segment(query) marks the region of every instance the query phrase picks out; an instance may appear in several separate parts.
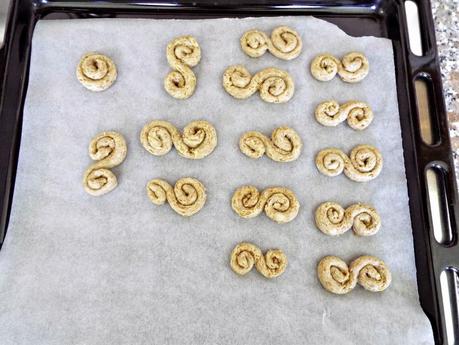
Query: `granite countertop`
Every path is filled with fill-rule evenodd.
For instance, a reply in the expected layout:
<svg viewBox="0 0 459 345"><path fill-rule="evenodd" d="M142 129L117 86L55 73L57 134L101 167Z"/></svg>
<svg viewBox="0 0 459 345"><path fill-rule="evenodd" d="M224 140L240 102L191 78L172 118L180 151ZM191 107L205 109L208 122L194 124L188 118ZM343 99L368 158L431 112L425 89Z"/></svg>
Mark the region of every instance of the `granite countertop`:
<svg viewBox="0 0 459 345"><path fill-rule="evenodd" d="M444 94L447 112L449 117L451 141L455 163L456 175L459 179L459 102L458 98L459 90L459 0L432 0L432 10L435 22L436 35L443 85Z"/></svg>

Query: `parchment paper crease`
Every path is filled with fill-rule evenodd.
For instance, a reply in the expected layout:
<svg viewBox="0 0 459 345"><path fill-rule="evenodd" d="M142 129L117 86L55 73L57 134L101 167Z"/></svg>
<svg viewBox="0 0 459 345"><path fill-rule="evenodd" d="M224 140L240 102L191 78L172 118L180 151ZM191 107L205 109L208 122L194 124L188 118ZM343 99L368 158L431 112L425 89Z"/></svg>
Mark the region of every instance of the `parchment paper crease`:
<svg viewBox="0 0 459 345"><path fill-rule="evenodd" d="M9 231L0 256L0 337L2 344L58 345L141 344L433 344L430 324L419 306L395 81L391 41L374 37L351 38L329 23L306 17L277 18L205 20L129 20L125 19L40 21L35 30L17 179ZM143 125L153 119L166 119L181 128L194 119L206 119L217 127L219 144L213 154L203 160L193 161L182 158L174 151L163 157L153 157L141 147L138 137ZM315 275L317 261L330 253L349 261L362 254L372 254L386 261L393 274L393 285L383 293L370 293L359 287L345 296L335 296L322 289ZM297 91L289 103L280 105L266 104L256 95L247 100L235 100L221 88L222 74L227 65L242 63L253 73L272 65L292 73ZM128 139L128 154L125 163L114 169L120 186L106 197L94 198L84 192L81 183L83 172L92 163L86 150L91 138L102 130L118 130ZM242 184L253 184L262 189L276 184L294 189L302 205L297 219L285 225L277 225L263 215L248 221L237 217L229 206L233 191ZM335 145L346 152L359 143L373 144L380 149L386 162L380 177L366 184L354 183L343 176L331 178L320 175L314 165L314 155L322 148ZM338 238L326 237L313 224L313 212L320 202L334 200L345 206L358 201L374 204L384 221L381 231L372 238L358 238L350 232ZM193 69L199 81L194 97L185 101L174 100L163 89L163 77L171 70L166 61L165 46L174 36L194 34L202 49L202 61ZM208 200L202 211L188 220L180 217L167 206L153 206L145 194L146 181L157 176L173 183L182 176L195 176L207 186ZM269 135L279 125L292 126L304 140L303 154L294 163L280 164L264 158L255 162L238 151L239 135L248 130L259 130ZM268 54L253 60L241 52L238 39L246 29L257 28L269 33L275 26L286 24L300 32L305 47L300 57L287 63ZM286 272L279 279L267 280L255 271L241 278L229 268L229 253L239 241L251 241L263 249L282 248L290 261ZM372 66L368 78L356 85L344 84L338 77L326 84L314 80L308 71L311 59L320 52L329 52L338 57L355 50L365 52ZM344 123L334 129L320 126L312 116L316 104L332 97L341 102L353 99L369 102L376 116L368 130L356 133ZM113 87L102 93L92 93L79 85L74 70L83 52L96 51L109 55L117 64L119 75Z"/></svg>

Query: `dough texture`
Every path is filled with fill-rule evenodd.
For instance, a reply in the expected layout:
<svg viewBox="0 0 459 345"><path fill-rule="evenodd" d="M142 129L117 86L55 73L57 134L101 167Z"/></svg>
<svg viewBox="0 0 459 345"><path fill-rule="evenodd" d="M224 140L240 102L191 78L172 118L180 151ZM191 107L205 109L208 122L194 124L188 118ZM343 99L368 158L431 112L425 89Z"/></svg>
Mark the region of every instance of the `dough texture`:
<svg viewBox="0 0 459 345"><path fill-rule="evenodd" d="M324 202L316 209L315 218L316 226L324 233L328 235L335 236L343 234L352 228L355 234L359 236L370 236L375 234L379 231L381 224L381 220L379 215L373 207L369 205L360 203L354 204L345 209L337 203L333 202Z"/></svg>
<svg viewBox="0 0 459 345"><path fill-rule="evenodd" d="M223 87L229 94L238 99L246 99L258 91L263 101L270 103L284 103L290 100L294 93L294 82L290 75L286 72L280 69L272 67L264 69L252 76L244 66L240 65L234 65L227 68L223 75Z"/></svg>
<svg viewBox="0 0 459 345"><path fill-rule="evenodd" d="M183 130L182 135L177 128L169 122L160 120L154 120L143 127L140 136L140 140L143 146L147 151L156 156L161 156L167 154L171 149L173 145L181 156L191 159L201 159L213 152L217 144L217 134L215 129L209 122L201 120L190 122Z"/></svg>
<svg viewBox="0 0 459 345"><path fill-rule="evenodd" d="M178 180L173 188L168 182L161 179L153 179L149 181L146 188L149 199L156 205L163 205L167 201L172 209L179 214L183 216L192 216L201 210L206 201L206 191L204 186L201 182L194 178L186 177Z"/></svg>
<svg viewBox="0 0 459 345"><path fill-rule="evenodd" d="M186 99L193 95L196 87L196 77L191 68L195 66L200 62L201 56L200 46L194 37L189 35L187 36L180 36L171 41L167 46L167 59L168 63L173 70L168 74L164 80L164 89L173 97L179 99Z"/></svg>
<svg viewBox="0 0 459 345"><path fill-rule="evenodd" d="M116 132L102 132L92 139L89 146L89 154L92 159L96 161L84 172L83 182L84 190L89 194L95 196L99 196L107 193L113 190L117 185L117 178L109 169L117 166L123 162L127 154L127 147L126 142L123 136Z"/></svg>
<svg viewBox="0 0 459 345"><path fill-rule="evenodd" d="M76 75L81 84L88 89L92 91L103 91L110 87L115 81L117 77L117 70L113 61L107 56L100 54L91 52L84 55L81 59L76 70Z"/></svg>
<svg viewBox="0 0 459 345"><path fill-rule="evenodd" d="M240 40L242 50L249 56L255 58L262 56L268 51L278 58L285 60L291 60L297 57L301 53L302 47L302 42L301 38L297 32L291 28L286 26L281 26L274 29L271 34L271 39L264 32L257 30L250 30L244 33Z"/></svg>
<svg viewBox="0 0 459 345"><path fill-rule="evenodd" d="M357 52L350 52L343 57L341 61L332 55L327 53L316 56L311 63L310 70L314 78L320 81L330 81L338 74L343 81L349 83L354 83L359 82L365 78L369 71L369 61L363 53Z"/></svg>
<svg viewBox="0 0 459 345"><path fill-rule="evenodd" d="M257 131L251 131L244 133L240 139L239 144L240 150L247 156L251 158L257 159L261 157L266 153L267 156L273 160L279 162L288 162L296 160L300 155L302 147L302 141L299 135L292 129L288 127L279 127L272 132L271 139Z"/></svg>
<svg viewBox="0 0 459 345"><path fill-rule="evenodd" d="M316 107L315 114L316 121L325 126L336 126L346 120L350 127L355 130L362 130L368 127L371 123L373 119L373 113L368 104L358 101L349 101L341 105L340 105L334 100L329 100L321 103Z"/></svg>
<svg viewBox="0 0 459 345"><path fill-rule="evenodd" d="M317 273L320 282L325 289L336 294L345 294L349 292L355 287L357 283L367 290L374 292L379 292L385 290L390 284L392 279L391 274L385 263L381 260L373 256L364 255L354 260L349 267L341 258L334 256L326 256L320 261L317 267Z"/></svg>
<svg viewBox="0 0 459 345"><path fill-rule="evenodd" d="M250 243L243 242L238 244L232 251L230 259L230 265L234 272L240 275L244 275L251 271L254 265L259 273L260 273L267 278L272 278L280 276L285 270L288 263L286 255L279 249L269 249L264 256L258 247Z"/></svg>
<svg viewBox="0 0 459 345"><path fill-rule="evenodd" d="M281 187L273 187L265 189L261 194L255 186L242 186L237 189L233 195L232 200L232 208L241 218L252 218L257 216L264 210L268 217L278 223L286 223L291 221L297 216L300 205L296 195L289 189Z"/></svg>
<svg viewBox="0 0 459 345"><path fill-rule="evenodd" d="M372 146L368 145L358 145L352 149L349 158L342 150L335 148L328 148L319 152L316 157L316 166L321 173L327 176L337 176L343 172L348 178L357 182L366 182L375 178L380 174L383 164L383 159L379 150Z"/></svg>

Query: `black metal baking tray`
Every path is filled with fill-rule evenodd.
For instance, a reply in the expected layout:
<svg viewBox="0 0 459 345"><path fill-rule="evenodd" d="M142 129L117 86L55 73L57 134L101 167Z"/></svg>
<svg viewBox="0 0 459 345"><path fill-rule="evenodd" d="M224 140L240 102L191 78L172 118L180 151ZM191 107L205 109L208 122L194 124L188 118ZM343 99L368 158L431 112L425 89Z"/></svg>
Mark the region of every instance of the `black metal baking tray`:
<svg viewBox="0 0 459 345"><path fill-rule="evenodd" d="M91 18L138 17L155 18L196 18L297 15L312 15L336 24L350 35L387 37L393 41L399 109L409 195L420 304L431 322L436 344L447 344L447 334L439 274L445 270L455 271L459 270L459 251L457 237L458 202L456 191L456 183L436 48L433 22L429 1L416 0L422 36L423 56L417 56L410 52L404 0L293 0L287 1L277 0L234 0L221 2L200 0L167 1L131 0L92 1L88 0L73 1L67 0L13 0L10 8L3 47L0 52L0 248L6 234L13 195L21 134L23 106L27 91L29 63L32 37L36 22L40 20ZM450 234L449 241L440 243L435 239L430 214L428 186L425 171L430 168L436 169L441 175L441 194L447 226ZM434 140L433 144L427 144L423 141L417 106L415 83L416 78L422 78L428 85L430 100L429 108ZM453 331L457 337L459 327L456 322ZM451 309L457 314L457 299Z"/></svg>

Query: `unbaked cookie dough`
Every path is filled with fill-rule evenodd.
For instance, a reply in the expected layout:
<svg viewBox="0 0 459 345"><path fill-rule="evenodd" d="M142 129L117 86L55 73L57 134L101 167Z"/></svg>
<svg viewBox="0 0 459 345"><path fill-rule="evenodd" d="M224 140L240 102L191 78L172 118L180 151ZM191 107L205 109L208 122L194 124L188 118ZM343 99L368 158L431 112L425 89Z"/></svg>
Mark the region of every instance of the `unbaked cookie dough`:
<svg viewBox="0 0 459 345"><path fill-rule="evenodd" d="M286 223L291 221L297 216L300 205L296 195L289 189L282 187L273 187L265 189L261 194L255 186L241 186L234 193L231 201L233 210L242 218L252 218L257 216L264 210L268 217L278 223Z"/></svg>
<svg viewBox="0 0 459 345"><path fill-rule="evenodd" d="M330 81L338 74L343 81L349 83L354 83L359 82L365 78L369 71L369 61L363 53L357 52L350 52L343 57L341 61L332 55L327 53L316 56L311 63L310 70L314 78L320 81Z"/></svg>
<svg viewBox="0 0 459 345"><path fill-rule="evenodd" d="M257 30L250 30L244 33L240 40L242 50L249 56L255 58L262 56L268 51L278 58L285 60L291 60L297 57L301 53L302 47L302 42L301 38L297 32L291 28L286 26L281 26L274 29L271 34L271 39L264 32Z"/></svg>
<svg viewBox="0 0 459 345"><path fill-rule="evenodd" d="M84 190L89 194L95 196L99 196L107 193L113 190L117 185L117 178L109 169L117 166L123 162L127 154L127 147L126 142L123 136L116 132L111 131L109 132L102 132L92 139L89 146L89 154L91 158L97 162L93 163L84 173L83 182Z"/></svg>
<svg viewBox="0 0 459 345"><path fill-rule="evenodd" d="M392 278L391 273L385 263L381 260L373 256L369 256L365 255L357 258L348 266L341 258L334 256L326 256L320 261L317 267L317 275L322 286L327 290L335 294L345 294L351 291L355 287L357 283L367 290L374 292L379 292L383 291L390 285Z"/></svg>
<svg viewBox="0 0 459 345"><path fill-rule="evenodd" d="M88 89L92 91L103 91L110 87L115 81L117 77L117 70L115 64L108 56L92 52L84 55L81 59L76 70L76 75L81 84Z"/></svg>
<svg viewBox="0 0 459 345"><path fill-rule="evenodd" d="M352 228L355 234L359 236L370 236L376 234L379 230L381 226L381 220L379 215L373 207L367 204L360 203L354 204L345 209L337 203L333 202L324 202L316 209L315 216L315 222L317 227L325 234L332 236L340 235Z"/></svg>
<svg viewBox="0 0 459 345"><path fill-rule="evenodd" d="M349 158L342 150L335 148L328 148L321 151L317 154L315 162L318 169L321 173L327 176L337 176L343 172L350 179L357 182L367 182L377 177L381 172L383 164L383 159L381 154L378 149L370 145L358 145L352 149Z"/></svg>
<svg viewBox="0 0 459 345"><path fill-rule="evenodd" d="M173 97L179 99L186 99L193 95L196 87L196 77L191 68L195 66L200 62L201 56L200 46L194 37L188 35L178 37L170 42L167 47L167 59L168 63L173 70L168 74L164 80L164 89Z"/></svg>
<svg viewBox="0 0 459 345"><path fill-rule="evenodd" d="M188 124L183 130L182 135L177 128L169 122L160 120L154 120L143 127L140 136L140 140L143 146L147 151L156 156L161 156L167 154L171 149L173 145L181 156L191 159L201 159L213 152L217 144L217 134L215 128L208 122L203 120L193 121Z"/></svg>
<svg viewBox="0 0 459 345"><path fill-rule="evenodd" d="M279 162L290 162L296 160L300 155L302 147L302 141L299 135L292 129L288 127L279 127L272 132L271 139L260 132L256 131L250 131L243 134L240 139L239 144L240 150L247 156L251 158L257 159L261 157L266 153L267 156L273 160Z"/></svg>
<svg viewBox="0 0 459 345"><path fill-rule="evenodd" d="M346 120L350 127L355 130L362 130L368 127L371 123L373 119L373 112L367 103L359 101L349 101L341 105L340 105L334 100L327 100L318 105L315 110L315 119L321 124L325 126L336 126Z"/></svg>
<svg viewBox="0 0 459 345"><path fill-rule="evenodd" d="M294 82L290 75L286 72L280 69L272 67L264 69L252 76L244 66L240 65L234 65L227 68L223 75L223 87L230 95L238 99L245 99L251 96L256 92L259 91L261 99L269 103L284 103L289 101L292 97L294 93Z"/></svg>
<svg viewBox="0 0 459 345"><path fill-rule="evenodd" d="M230 259L230 265L233 271L241 276L250 272L254 265L259 273L260 273L267 278L274 278L280 276L285 270L288 263L286 255L279 249L269 249L264 256L258 247L250 243L243 242L238 244L232 251Z"/></svg>
<svg viewBox="0 0 459 345"><path fill-rule="evenodd" d="M194 215L202 209L206 201L206 191L204 186L201 182L194 178L186 177L178 180L173 188L168 182L161 179L153 179L149 181L146 188L147 190L147 194L152 203L156 205L162 205L167 201L172 209L179 214L186 217Z"/></svg>

